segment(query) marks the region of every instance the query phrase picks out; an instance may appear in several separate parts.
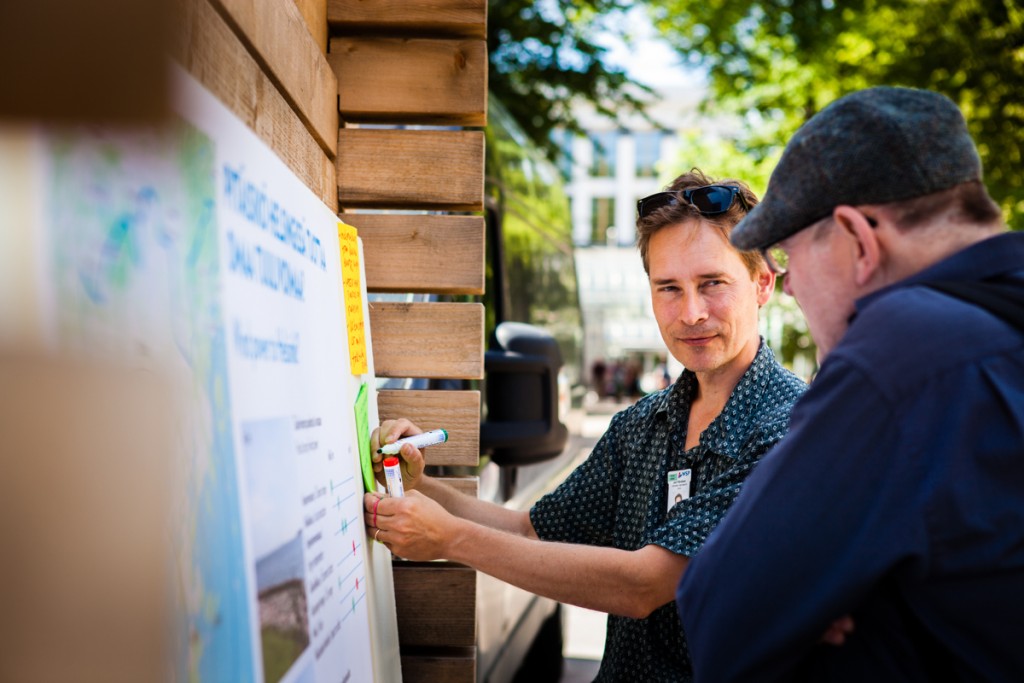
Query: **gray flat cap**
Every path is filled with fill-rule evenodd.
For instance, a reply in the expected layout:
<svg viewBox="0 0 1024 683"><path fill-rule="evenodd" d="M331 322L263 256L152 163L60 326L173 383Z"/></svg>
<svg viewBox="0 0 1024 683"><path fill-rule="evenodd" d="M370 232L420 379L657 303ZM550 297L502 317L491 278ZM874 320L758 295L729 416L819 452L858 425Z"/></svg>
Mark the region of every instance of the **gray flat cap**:
<svg viewBox="0 0 1024 683"><path fill-rule="evenodd" d="M836 100L806 122L791 139L771 176L764 198L731 232L731 242L741 250L769 247L829 215L837 205L879 204L927 195L982 177L981 162L960 110L952 100L936 92L906 88L878 87L859 91Z"/></svg>

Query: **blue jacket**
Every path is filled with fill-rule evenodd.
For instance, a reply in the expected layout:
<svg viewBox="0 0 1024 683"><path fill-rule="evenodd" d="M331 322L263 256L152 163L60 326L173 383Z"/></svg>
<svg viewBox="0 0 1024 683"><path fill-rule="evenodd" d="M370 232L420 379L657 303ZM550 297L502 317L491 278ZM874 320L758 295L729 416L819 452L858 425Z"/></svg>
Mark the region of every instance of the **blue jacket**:
<svg viewBox="0 0 1024 683"><path fill-rule="evenodd" d="M847 332L793 412L790 432L751 475L735 504L686 571L676 594L697 681L844 680L885 681L944 680L1024 681L1024 333L982 309L921 285L933 280L976 280L1008 274L1021 280L1020 296L1024 298L1024 234L1004 234L977 244L908 279L861 299ZM818 643L832 620L850 614L856 629L842 647Z"/></svg>

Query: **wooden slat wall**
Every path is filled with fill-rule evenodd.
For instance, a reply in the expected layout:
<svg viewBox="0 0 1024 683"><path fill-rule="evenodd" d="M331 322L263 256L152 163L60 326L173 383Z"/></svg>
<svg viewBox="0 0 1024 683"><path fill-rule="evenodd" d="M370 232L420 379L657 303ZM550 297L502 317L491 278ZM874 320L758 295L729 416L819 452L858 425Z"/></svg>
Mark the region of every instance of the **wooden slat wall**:
<svg viewBox="0 0 1024 683"><path fill-rule="evenodd" d="M346 129L339 130L338 153L338 184L339 200L343 208L418 209L476 211L483 209L484 171L484 136L483 131Z"/></svg>
<svg viewBox="0 0 1024 683"><path fill-rule="evenodd" d="M149 121L169 115L163 60L166 52L251 128L318 197L358 228L364 240L368 290L375 292L479 295L484 287L484 222L480 215L440 215L436 212L481 212L484 194L484 137L481 130L454 129L487 124L486 0L105 0L65 7L56 15L31 3L7 3L0 12L0 50L4 88L0 114L59 120ZM476 679L476 573L454 563L398 563L394 566L404 680L470 683ZM475 303L374 304L370 316L376 370L379 376L478 379L483 375L483 307ZM426 428L443 427L451 431L451 443L428 449L428 463L441 466L473 466L479 462L479 392L380 392L380 417L408 416ZM450 483L468 496L478 493L476 477L451 477ZM432 131L358 128L360 124L433 125ZM358 213L365 209L388 210L387 214ZM79 79L84 71L105 78ZM46 25L48 41L36 39ZM28 63L35 78L23 78Z"/></svg>
<svg viewBox="0 0 1024 683"><path fill-rule="evenodd" d="M409 214L345 214L344 219L358 229L364 245L364 260L368 285L375 292L405 292L451 294L484 294L484 263L480 255L484 253L484 220L482 216L460 216Z"/></svg>
<svg viewBox="0 0 1024 683"><path fill-rule="evenodd" d="M484 326L484 312L482 304L466 303L378 303L370 306L370 326L374 347L374 364L377 377L415 377L469 379L480 378L483 372L482 342Z"/></svg>
<svg viewBox="0 0 1024 683"><path fill-rule="evenodd" d="M294 3L277 0L211 0L211 4L218 10L248 48L263 69L330 157L336 157L336 133L339 123L337 108L337 82L323 52L313 38L298 7Z"/></svg>
<svg viewBox="0 0 1024 683"><path fill-rule="evenodd" d="M482 216L438 215L442 211L482 211L484 194L484 132L452 128L485 126L487 114L486 0L327 0L328 62L337 77L342 128L338 131L337 180L341 219L357 227L363 240L367 285L370 292L478 295L484 288L484 222ZM396 560L394 566L403 680L473 683L476 675L476 574L465 566L442 562L419 564ZM483 376L484 307L475 303L371 303L370 320L375 372L380 377L477 379ZM450 433L449 443L425 449L428 465L471 466L479 462L480 395L475 391L381 391L377 399L381 420L406 416L424 428L446 428ZM450 478L450 483L469 495L477 495L476 477ZM446 127L442 129L406 129L409 124ZM361 128L360 124L385 124L396 128Z"/></svg>
<svg viewBox="0 0 1024 683"><path fill-rule="evenodd" d="M297 6L304 19L311 34L319 47L321 52L326 53L328 49L327 4L327 0L295 0Z"/></svg>
<svg viewBox="0 0 1024 683"><path fill-rule="evenodd" d="M428 465L476 465L479 460L479 436L480 394L476 391L437 391L383 390L378 393L379 416L382 421L402 417L408 418L425 430L444 428L449 432L449 441L444 444L430 447L423 451Z"/></svg>
<svg viewBox="0 0 1024 683"><path fill-rule="evenodd" d="M475 609L476 572L462 565L454 564L399 562L394 565L395 598L399 621L406 627L401 635L403 647L471 647L475 645L476 632Z"/></svg>
<svg viewBox="0 0 1024 683"><path fill-rule="evenodd" d="M252 43L251 38L244 42L216 8L207 0L176 0L176 28L171 53L176 60L241 119L278 154L287 166L330 207L337 209L336 166L333 157L319 142L264 70L247 45ZM283 28L296 42L312 44L313 39L297 12L286 20L290 28ZM329 104L331 108L337 107L333 99Z"/></svg>
<svg viewBox="0 0 1024 683"><path fill-rule="evenodd" d="M479 295L484 287L484 222L480 215L438 215L439 211L481 212L483 206L484 144L482 131L454 128L484 126L487 114L486 0L172 0L176 16L171 55L255 131L321 199L359 229L364 242L368 289L375 292ZM450 563L416 564L395 561L395 579L404 680L472 683L476 674L476 575L470 568ZM475 303L372 304L370 318L375 366L378 376L477 379L483 374L483 308ZM429 464L444 466L470 466L478 464L480 397L477 391L380 393L380 417L407 416L426 428L443 427L451 433L450 443L426 450ZM444 126L434 130L359 129L368 123ZM476 477L451 477L451 484L469 496L478 494Z"/></svg>
<svg viewBox="0 0 1024 683"><path fill-rule="evenodd" d="M327 0L327 17L332 34L348 34L378 32L396 36L410 36L426 34L435 34L458 37L486 38L486 22L487 0Z"/></svg>
<svg viewBox="0 0 1024 683"><path fill-rule="evenodd" d="M340 103L342 115L347 122L375 122L433 124L480 126L486 123L487 89L487 51L485 41L464 39L414 39L363 37L331 39L329 61L341 86Z"/></svg>
<svg viewBox="0 0 1024 683"><path fill-rule="evenodd" d="M422 655L417 650L411 650L412 654L402 655L401 662L404 681L429 681L433 683L457 683L476 680L476 662L472 653L474 648L460 648L455 651L445 651L439 654L436 648L432 648Z"/></svg>

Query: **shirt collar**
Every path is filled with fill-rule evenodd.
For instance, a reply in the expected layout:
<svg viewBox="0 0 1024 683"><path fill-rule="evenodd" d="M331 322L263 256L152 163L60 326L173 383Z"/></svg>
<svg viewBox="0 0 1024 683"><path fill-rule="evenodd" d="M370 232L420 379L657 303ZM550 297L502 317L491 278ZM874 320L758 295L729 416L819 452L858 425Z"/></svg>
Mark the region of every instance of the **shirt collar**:
<svg viewBox="0 0 1024 683"><path fill-rule="evenodd" d="M706 450L731 457L738 457L748 430L738 428L749 421L777 365L773 352L761 337L758 350L753 361L733 390L723 410L702 433L699 446ZM684 369L679 378L661 397L655 412L664 415L668 422L669 434L679 428L685 428L689 413L689 406L698 384L695 373Z"/></svg>

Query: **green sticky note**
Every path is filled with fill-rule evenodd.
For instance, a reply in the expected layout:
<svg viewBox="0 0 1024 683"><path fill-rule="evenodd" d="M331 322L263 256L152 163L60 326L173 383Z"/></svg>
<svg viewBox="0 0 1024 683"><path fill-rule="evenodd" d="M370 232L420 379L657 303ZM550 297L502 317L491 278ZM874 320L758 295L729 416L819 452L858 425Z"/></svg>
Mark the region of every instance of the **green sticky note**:
<svg viewBox="0 0 1024 683"><path fill-rule="evenodd" d="M360 463L365 490L369 492L376 490L376 484L373 472L369 442L368 403L368 394L367 386L364 382L359 388L354 406Z"/></svg>

